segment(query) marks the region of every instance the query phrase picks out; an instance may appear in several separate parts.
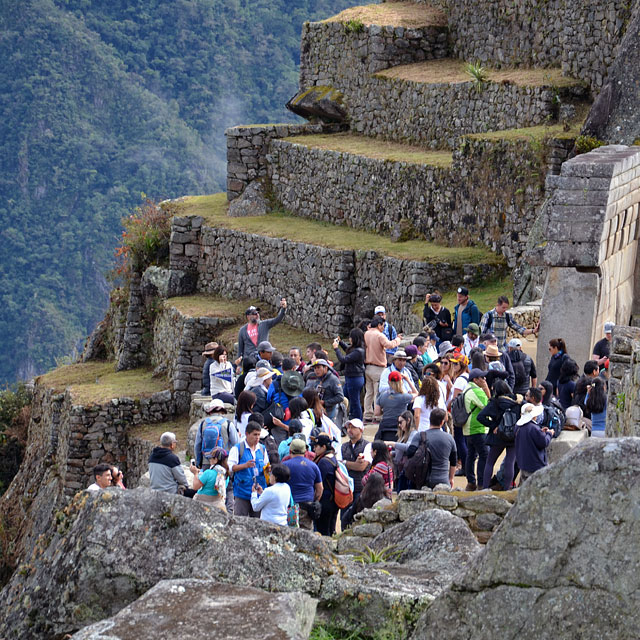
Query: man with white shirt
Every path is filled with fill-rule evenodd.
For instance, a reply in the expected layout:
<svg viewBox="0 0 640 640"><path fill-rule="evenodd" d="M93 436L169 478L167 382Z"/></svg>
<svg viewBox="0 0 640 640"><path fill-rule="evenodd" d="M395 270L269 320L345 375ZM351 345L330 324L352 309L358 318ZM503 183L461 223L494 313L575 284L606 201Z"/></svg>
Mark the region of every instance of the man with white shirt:
<svg viewBox="0 0 640 640"><path fill-rule="evenodd" d="M474 323L470 323L467 327L467 331L464 335L463 353L468 357L472 349L478 347L480 342L479 337L480 332L478 324Z"/></svg>
<svg viewBox="0 0 640 640"><path fill-rule="evenodd" d="M93 474L95 482L88 487L87 488L88 491L98 491L103 490L111 486L112 481L111 466L105 463L100 463L94 467Z"/></svg>
<svg viewBox="0 0 640 640"><path fill-rule="evenodd" d="M265 466L269 464L269 458L265 447L260 442L261 425L251 421L246 428L245 437L231 449L228 459L228 467L233 473L234 515L259 518L260 514L253 509L251 503L251 495L254 484L260 485L264 490L267 486L264 471Z"/></svg>
<svg viewBox="0 0 640 640"><path fill-rule="evenodd" d="M412 388L411 378L409 373L405 368L406 363L409 358L404 350L398 349L393 356L392 364L384 369L380 377L378 391L379 394L389 389L389 376L392 371L397 371L403 379L403 388L406 393L410 393L414 392L414 388Z"/></svg>

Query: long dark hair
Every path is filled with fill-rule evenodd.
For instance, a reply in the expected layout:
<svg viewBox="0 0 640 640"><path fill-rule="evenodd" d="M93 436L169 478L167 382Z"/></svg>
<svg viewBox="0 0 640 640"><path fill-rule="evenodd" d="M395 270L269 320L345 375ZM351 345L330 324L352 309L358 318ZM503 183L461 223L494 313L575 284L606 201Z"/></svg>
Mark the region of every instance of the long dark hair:
<svg viewBox="0 0 640 640"><path fill-rule="evenodd" d="M375 440L371 445L372 455L372 466L380 462L387 462L390 466L392 463L391 458L387 444L383 441L379 440Z"/></svg>
<svg viewBox="0 0 640 640"><path fill-rule="evenodd" d="M591 383L591 387L588 392L588 396L585 405L587 409L591 414L604 412L607 402L607 395L604 381L600 378L594 378Z"/></svg>
<svg viewBox="0 0 640 640"><path fill-rule="evenodd" d="M345 353L349 353L357 348L365 348L364 339L364 335L361 329L355 328L350 331L349 337L350 337L351 344Z"/></svg>
<svg viewBox="0 0 640 640"><path fill-rule="evenodd" d="M558 380L558 384L564 384L577 379L579 376L579 368L575 360L568 357L562 362L561 366Z"/></svg>
<svg viewBox="0 0 640 640"><path fill-rule="evenodd" d="M432 376L425 376L420 387L419 396L425 396L425 403L426 407L437 407L440 396L440 387L436 379Z"/></svg>
<svg viewBox="0 0 640 640"><path fill-rule="evenodd" d="M254 405L256 401L256 396L252 391L244 390L239 394L236 409L235 415L237 420L239 421L244 413L251 412Z"/></svg>
<svg viewBox="0 0 640 640"><path fill-rule="evenodd" d="M304 388L302 396L307 402L308 406L312 411L314 415L317 427L321 424L323 415L323 411L321 401L315 389L311 388Z"/></svg>
<svg viewBox="0 0 640 640"><path fill-rule="evenodd" d="M497 398L501 396L505 396L510 398L515 399L512 389L509 385L505 380L498 379L494 381L492 398Z"/></svg>
<svg viewBox="0 0 640 640"><path fill-rule="evenodd" d="M302 397L294 397L289 402L289 407L291 415L291 419L297 419L308 407L307 401Z"/></svg>
<svg viewBox="0 0 640 640"><path fill-rule="evenodd" d="M385 485L383 475L376 473L374 473L369 476L368 480L362 490L359 499L363 508L371 508L378 501L386 497Z"/></svg>
<svg viewBox="0 0 640 640"><path fill-rule="evenodd" d="M567 353L567 348L564 339L560 338L554 338L549 341L549 346L552 347L557 348L560 352Z"/></svg>

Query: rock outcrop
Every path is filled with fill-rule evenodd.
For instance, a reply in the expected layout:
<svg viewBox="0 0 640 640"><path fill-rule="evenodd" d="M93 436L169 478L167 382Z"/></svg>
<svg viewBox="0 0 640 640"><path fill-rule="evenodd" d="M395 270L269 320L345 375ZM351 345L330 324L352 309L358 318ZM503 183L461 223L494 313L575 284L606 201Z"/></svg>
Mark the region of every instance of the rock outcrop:
<svg viewBox="0 0 640 640"><path fill-rule="evenodd" d="M0 624L0 638L28 637L34 640L57 638L108 618L135 601L158 582L171 579L208 579L275 592L301 591L319 600L320 617L343 629L359 629L371 637L383 630L386 638L407 638L416 620L457 571L461 555L426 572L424 565L385 563L366 565L335 556L323 538L310 532L281 527L253 519L231 517L215 508L178 496L141 488L132 490L110 489L101 493L80 492L67 508L57 512L54 527L43 534L0 594L0 610L6 613ZM467 545L461 554L474 551ZM452 523L447 521L445 531L449 531Z"/></svg>
<svg viewBox="0 0 640 640"><path fill-rule="evenodd" d="M231 585L209 580L190 580L161 581L136 601L112 617L85 628L74 635L72 640L155 640L168 637L187 637L191 640L208 640L214 636L218 640L305 640L309 636L315 615L316 602L307 595L299 592L272 594L251 587Z"/></svg>
<svg viewBox="0 0 640 640"><path fill-rule="evenodd" d="M640 554L640 539L637 534L640 515L640 479L637 472L640 462L640 439L626 438L614 440L595 440L576 448L557 463L535 474L521 489L517 502L469 570L438 597L418 623L412 640L467 638L479 640L529 638L541 639L578 638L582 640L636 637L640 618L639 577L636 560Z"/></svg>

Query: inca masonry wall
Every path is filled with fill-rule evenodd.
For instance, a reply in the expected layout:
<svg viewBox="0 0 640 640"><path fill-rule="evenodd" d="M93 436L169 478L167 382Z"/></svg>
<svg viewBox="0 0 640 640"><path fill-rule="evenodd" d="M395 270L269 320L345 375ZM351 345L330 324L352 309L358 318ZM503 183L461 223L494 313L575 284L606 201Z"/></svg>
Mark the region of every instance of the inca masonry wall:
<svg viewBox="0 0 640 640"><path fill-rule="evenodd" d="M561 66L564 74L586 81L596 94L604 85L608 68L611 64L629 18L632 3L627 0L583 0L579 2L572 0L414 0L441 7L447 13L451 48L454 56L469 62L477 61L489 66L529 66L540 67Z"/></svg>

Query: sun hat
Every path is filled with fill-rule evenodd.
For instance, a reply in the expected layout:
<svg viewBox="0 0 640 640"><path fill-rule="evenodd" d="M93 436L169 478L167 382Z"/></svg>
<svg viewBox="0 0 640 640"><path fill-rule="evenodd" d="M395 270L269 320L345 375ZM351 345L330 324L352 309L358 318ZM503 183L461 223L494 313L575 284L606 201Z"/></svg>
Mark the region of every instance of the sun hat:
<svg viewBox="0 0 640 640"><path fill-rule="evenodd" d="M221 410L225 411L224 402L219 399L213 399L208 403L203 406L204 412L210 413L216 410Z"/></svg>
<svg viewBox="0 0 640 640"><path fill-rule="evenodd" d="M203 356L213 355L214 351L218 347L218 343L216 342L210 342L205 345L205 349L202 353Z"/></svg>
<svg viewBox="0 0 640 640"><path fill-rule="evenodd" d="M489 357L500 357L502 354L496 345L487 345L485 351L485 355Z"/></svg>
<svg viewBox="0 0 640 640"><path fill-rule="evenodd" d="M299 438L294 437L291 441L289 448L289 452L292 454L304 454L307 450L307 446L304 440Z"/></svg>
<svg viewBox="0 0 640 640"><path fill-rule="evenodd" d="M449 352L454 350L454 348L450 341L445 341L440 344L438 354L439 352L439 357L441 358Z"/></svg>
<svg viewBox="0 0 640 640"><path fill-rule="evenodd" d="M261 367L256 370L256 379L258 379L262 381L266 379L274 376L274 372L269 370L265 367Z"/></svg>
<svg viewBox="0 0 640 640"><path fill-rule="evenodd" d="M392 360L399 359L403 359L405 360L410 359L404 349L397 349L391 356Z"/></svg>
<svg viewBox="0 0 640 640"><path fill-rule="evenodd" d="M386 313L385 307L381 305L375 307L374 314L385 313Z"/></svg>
<svg viewBox="0 0 640 640"><path fill-rule="evenodd" d="M305 383L302 375L296 371L285 371L280 380L281 387L285 394L289 396L299 396L304 389Z"/></svg>
<svg viewBox="0 0 640 640"><path fill-rule="evenodd" d="M521 426L526 424L532 421L537 417L541 415L544 411L543 405L535 405L531 403L525 403L522 407L521 412L521 416L517 422L517 425Z"/></svg>
<svg viewBox="0 0 640 640"><path fill-rule="evenodd" d="M565 413L566 420L565 421L565 426L581 427L582 423L583 416L583 412L580 406L576 405L568 407Z"/></svg>

